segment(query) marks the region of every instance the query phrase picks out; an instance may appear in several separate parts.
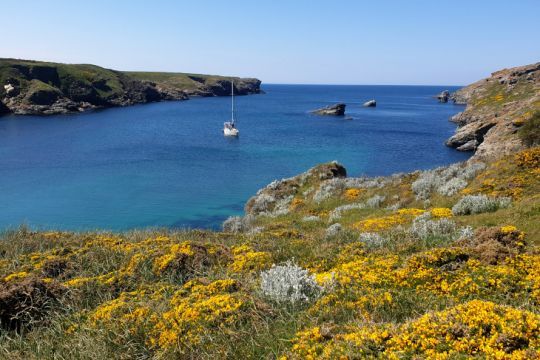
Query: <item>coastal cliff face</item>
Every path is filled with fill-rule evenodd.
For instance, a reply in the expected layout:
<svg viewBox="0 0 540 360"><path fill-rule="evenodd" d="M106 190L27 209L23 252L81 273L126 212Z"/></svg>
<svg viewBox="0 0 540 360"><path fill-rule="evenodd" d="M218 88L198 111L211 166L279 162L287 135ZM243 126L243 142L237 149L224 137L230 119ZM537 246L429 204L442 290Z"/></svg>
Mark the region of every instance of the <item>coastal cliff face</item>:
<svg viewBox="0 0 540 360"><path fill-rule="evenodd" d="M492 73L491 77L475 82L451 95L455 103L468 105L464 111L452 117L451 121L455 122L459 125L455 135L448 139L447 145L462 151L475 151L474 159L490 159L514 153L524 147L518 135L519 128L532 118L535 112L540 110L540 63L530 65L522 66L509 69L505 69Z"/></svg>
<svg viewBox="0 0 540 360"><path fill-rule="evenodd" d="M218 76L171 73L124 72L107 69L95 65L79 64L74 65L10 59L0 59L0 115L10 113L25 115L30 114L44 115L77 112L95 108L122 106L168 100L185 100L192 96L220 96L229 95L231 80L234 80L236 94L241 95L260 93L260 79L230 78Z"/></svg>

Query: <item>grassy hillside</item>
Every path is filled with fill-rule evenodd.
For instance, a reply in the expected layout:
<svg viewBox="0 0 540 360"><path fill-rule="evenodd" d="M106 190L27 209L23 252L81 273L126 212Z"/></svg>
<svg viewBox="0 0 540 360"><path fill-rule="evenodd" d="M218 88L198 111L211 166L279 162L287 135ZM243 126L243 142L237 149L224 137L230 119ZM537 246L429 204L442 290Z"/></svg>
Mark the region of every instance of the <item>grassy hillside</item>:
<svg viewBox="0 0 540 360"><path fill-rule="evenodd" d="M95 88L99 95L106 97L118 94L122 91L122 86L117 72L94 65L84 64L64 64L23 60L5 59L0 59L0 83L5 84L10 83L20 86L21 92L33 87L44 87L47 85L65 92L69 93L70 89L68 87L70 82L75 82L89 88ZM5 92L3 88L0 91Z"/></svg>
<svg viewBox="0 0 540 360"><path fill-rule="evenodd" d="M52 114L79 111L97 107L122 106L164 100L185 100L188 95L217 96L230 94L231 79L235 79L235 88L237 95L259 93L260 80L250 79L176 73L131 72L116 71L93 65L81 64L65 64L12 59L0 59L0 110L17 114Z"/></svg>
<svg viewBox="0 0 540 360"><path fill-rule="evenodd" d="M491 163L461 164L430 171L373 179L341 178L336 164L322 165L305 174L270 186L249 203L248 212L268 214L228 220L225 232L195 231L138 231L123 233L33 232L25 228L5 233L0 244L0 319L4 328L0 336L0 352L8 358L287 358L292 359L377 358L494 358L531 359L540 356L540 147L535 147ZM287 199L287 207L281 202L272 203L270 196Z"/></svg>
<svg viewBox="0 0 540 360"><path fill-rule="evenodd" d="M237 77L228 77L213 75L192 74L186 73L156 72L123 72L131 77L139 80L155 82L179 89L194 93L203 89L207 86L211 85L223 80L228 81L232 79L241 80Z"/></svg>

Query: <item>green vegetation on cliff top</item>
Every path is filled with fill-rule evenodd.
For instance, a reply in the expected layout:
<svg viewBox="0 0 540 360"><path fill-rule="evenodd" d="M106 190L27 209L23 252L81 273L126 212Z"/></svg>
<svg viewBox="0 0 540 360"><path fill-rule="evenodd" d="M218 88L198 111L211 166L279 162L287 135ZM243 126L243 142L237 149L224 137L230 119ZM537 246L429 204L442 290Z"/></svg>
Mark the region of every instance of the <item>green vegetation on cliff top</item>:
<svg viewBox="0 0 540 360"><path fill-rule="evenodd" d="M239 95L259 92L260 80L209 75L156 72L123 72L86 64L68 64L12 59L0 59L0 109L10 111L16 114L50 114L77 111L95 107L120 106L164 100L183 100L190 96L218 96L230 94L229 82L236 78L235 86Z"/></svg>

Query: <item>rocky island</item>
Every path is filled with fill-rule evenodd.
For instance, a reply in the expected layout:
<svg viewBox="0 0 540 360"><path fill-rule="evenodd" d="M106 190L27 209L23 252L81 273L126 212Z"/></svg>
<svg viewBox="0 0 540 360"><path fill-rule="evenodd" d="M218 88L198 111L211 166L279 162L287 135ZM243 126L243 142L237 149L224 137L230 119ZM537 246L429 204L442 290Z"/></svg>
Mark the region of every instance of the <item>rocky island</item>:
<svg viewBox="0 0 540 360"><path fill-rule="evenodd" d="M192 96L224 96L230 94L231 80L234 80L235 95L260 94L260 80L251 78L235 78L220 76L178 73L148 72L125 72L107 69L95 65L81 64L65 64L13 59L0 59L0 115L10 113L21 115L29 114L44 115L84 111L90 109L122 106L168 100L185 100Z"/></svg>

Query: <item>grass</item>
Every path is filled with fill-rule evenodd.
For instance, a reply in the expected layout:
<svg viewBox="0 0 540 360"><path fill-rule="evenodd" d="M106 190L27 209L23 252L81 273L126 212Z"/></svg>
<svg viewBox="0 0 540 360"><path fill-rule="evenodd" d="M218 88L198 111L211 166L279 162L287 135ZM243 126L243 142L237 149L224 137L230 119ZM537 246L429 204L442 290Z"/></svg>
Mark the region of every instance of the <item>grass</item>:
<svg viewBox="0 0 540 360"><path fill-rule="evenodd" d="M253 235L203 231L146 230L117 233L34 232L24 227L3 233L0 247L0 304L19 302L23 311L15 315L0 306L0 318L12 317L20 330L1 330L0 353L9 358L213 358L273 358L283 356L290 358L324 358L369 356L414 358L427 357L446 351L457 357L493 357L499 352L524 358L537 356L540 346L534 338L540 330L540 273L540 246L539 148L533 148L490 164L475 177L461 193L447 198L433 191L428 204L415 199L410 186L418 175L407 175L384 183L383 187L337 193L319 204L313 201L313 192L302 193L307 189L321 186L321 180L309 179L296 196L297 200L289 213L275 217L258 217L252 225L264 227L261 232ZM477 231L472 239L458 239L436 234L422 240L407 230L416 216L406 216L401 224L378 231L387 240L384 247L367 247L357 240L360 233L355 224L367 219L383 219L399 212L385 208L399 199L402 209L450 208L463 194L476 193L498 196L510 190L514 199L510 208L482 214L450 217L457 227L471 226ZM294 258L300 266L309 270L325 289L321 297L296 305L276 303L262 295L259 285L261 271ZM363 202L377 194L387 195L380 208L345 211L340 220L344 230L332 239L325 236L329 214L338 205ZM25 299L16 288L32 289L52 287L61 293L43 303L44 290L30 292L38 311L24 307ZM440 334L423 327L424 316L439 324ZM464 337L484 346L482 351L464 346ZM492 322L486 337L477 331L487 322ZM301 219L308 215L319 215L320 221L305 222ZM486 309L498 313L497 317L482 317ZM515 323L521 316L530 318L524 326ZM439 345L435 347L422 343L424 338ZM507 340L489 343L488 337ZM449 332L458 327L462 336ZM519 325L522 333L509 330ZM454 319L450 327L445 327L450 318ZM25 312L35 317L20 317ZM373 337L361 335L368 330Z"/></svg>
<svg viewBox="0 0 540 360"><path fill-rule="evenodd" d="M0 95L4 95L4 84L11 83L16 86L20 93L25 94L32 91L37 81L56 89L54 90L75 101L87 101L97 105L108 103L113 99L121 98L128 90L130 82L137 81L148 81L177 90L194 93L198 91L209 91L209 87L213 86L217 81L232 78L223 76L180 73L154 72L125 72L112 70L89 64L66 64L47 62L0 58Z"/></svg>

